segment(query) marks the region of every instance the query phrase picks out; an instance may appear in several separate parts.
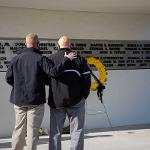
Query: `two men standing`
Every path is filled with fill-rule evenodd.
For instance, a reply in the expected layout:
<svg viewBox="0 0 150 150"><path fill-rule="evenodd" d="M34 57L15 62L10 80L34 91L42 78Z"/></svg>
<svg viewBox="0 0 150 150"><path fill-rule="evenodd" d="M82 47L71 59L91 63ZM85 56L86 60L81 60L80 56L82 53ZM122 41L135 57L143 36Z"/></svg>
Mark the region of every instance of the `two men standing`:
<svg viewBox="0 0 150 150"><path fill-rule="evenodd" d="M38 51L38 46L39 42L38 37L36 34L31 33L26 36L26 46L27 48L19 50L18 53L12 60L6 74L6 82L12 86L12 90L10 98L10 102L14 104L16 118L15 126L12 137L12 150L23 150L26 134L27 136L27 146L28 150L36 150L36 146L38 141L38 131L42 122L43 117L44 113L44 103L46 102L45 95L45 85L47 81L47 76L57 76L63 72L64 67L69 65L70 60L74 59L75 55L76 54L70 53L63 58L61 63L56 66L54 66L51 60L46 57L41 55L39 49Z"/></svg>
<svg viewBox="0 0 150 150"><path fill-rule="evenodd" d="M49 91L49 99L48 103L50 106L51 117L50 120L50 139L49 150L61 150L61 135L63 127L64 122L67 114L70 123L71 137L71 150L83 150L84 140L84 124L85 100L89 94L90 84L90 72L86 63L85 59L80 56L76 55L70 49L70 45L68 37L64 36L60 38L58 42L60 49L56 54L52 55L51 60L46 57L41 55L38 49L39 40L37 34L30 34L26 36L26 48L18 52L18 55L13 58L6 74L6 81L13 87L11 95L10 100L14 105L16 117L15 129L14 129L12 137L12 150L23 150L26 134L27 136L27 144L28 150L36 150L36 147L38 139L38 131L40 127L44 113L45 93L45 86L48 82L47 77L49 77L50 86Z"/></svg>

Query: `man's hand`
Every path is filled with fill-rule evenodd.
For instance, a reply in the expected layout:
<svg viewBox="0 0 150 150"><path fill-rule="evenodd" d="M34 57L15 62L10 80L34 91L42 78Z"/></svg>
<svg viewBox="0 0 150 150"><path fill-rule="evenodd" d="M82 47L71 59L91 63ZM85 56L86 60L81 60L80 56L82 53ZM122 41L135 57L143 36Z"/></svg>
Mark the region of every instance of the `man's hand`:
<svg viewBox="0 0 150 150"><path fill-rule="evenodd" d="M76 53L75 52L71 52L67 54L66 51L64 57L66 57L72 61L73 59L77 58Z"/></svg>

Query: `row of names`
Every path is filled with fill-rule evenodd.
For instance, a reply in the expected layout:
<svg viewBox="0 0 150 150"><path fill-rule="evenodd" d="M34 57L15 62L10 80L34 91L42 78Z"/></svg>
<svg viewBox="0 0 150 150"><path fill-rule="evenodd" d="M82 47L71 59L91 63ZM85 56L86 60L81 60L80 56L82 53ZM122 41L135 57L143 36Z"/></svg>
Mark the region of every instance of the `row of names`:
<svg viewBox="0 0 150 150"><path fill-rule="evenodd" d="M150 41L129 41L109 40L95 40L73 39L75 40L71 40L71 49L75 51L84 57L88 57L92 56L95 57L101 61L102 61L106 68L111 70L114 69L141 69L145 68L149 69L150 67ZM23 41L23 39L0 39L0 71L6 71L9 65L9 63L13 56L15 56L18 49L21 49L25 47L25 45ZM57 40L43 39L40 40L39 48L43 55L48 56L49 58L50 55L55 53L58 49L57 44Z"/></svg>

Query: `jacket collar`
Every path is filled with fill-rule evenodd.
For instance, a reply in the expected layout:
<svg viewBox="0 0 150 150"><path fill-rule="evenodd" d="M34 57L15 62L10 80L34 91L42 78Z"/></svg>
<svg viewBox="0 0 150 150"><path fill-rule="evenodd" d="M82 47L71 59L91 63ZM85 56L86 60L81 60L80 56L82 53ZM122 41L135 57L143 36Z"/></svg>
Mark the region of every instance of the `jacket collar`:
<svg viewBox="0 0 150 150"><path fill-rule="evenodd" d="M17 54L19 54L27 52L35 52L41 54L41 53L38 49L34 48L25 48L23 49L19 49L17 50Z"/></svg>
<svg viewBox="0 0 150 150"><path fill-rule="evenodd" d="M59 51L71 51L71 49L69 48L60 48Z"/></svg>

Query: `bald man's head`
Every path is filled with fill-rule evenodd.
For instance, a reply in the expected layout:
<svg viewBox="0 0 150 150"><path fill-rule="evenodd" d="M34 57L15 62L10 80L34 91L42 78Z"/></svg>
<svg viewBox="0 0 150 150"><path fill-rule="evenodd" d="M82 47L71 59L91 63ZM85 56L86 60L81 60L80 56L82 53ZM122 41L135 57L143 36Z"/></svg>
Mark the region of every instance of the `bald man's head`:
<svg viewBox="0 0 150 150"><path fill-rule="evenodd" d="M59 38L61 39L58 40L58 45L59 43L60 48L69 48L70 46L70 41L68 37L67 36L63 36Z"/></svg>
<svg viewBox="0 0 150 150"><path fill-rule="evenodd" d="M26 38L26 47L29 48L34 47L32 48L37 48L38 46L39 41L38 36L38 35L34 33L31 33L27 35Z"/></svg>

